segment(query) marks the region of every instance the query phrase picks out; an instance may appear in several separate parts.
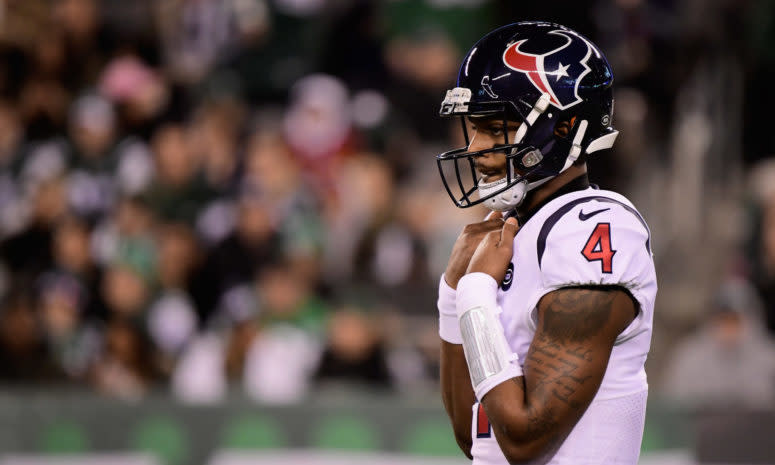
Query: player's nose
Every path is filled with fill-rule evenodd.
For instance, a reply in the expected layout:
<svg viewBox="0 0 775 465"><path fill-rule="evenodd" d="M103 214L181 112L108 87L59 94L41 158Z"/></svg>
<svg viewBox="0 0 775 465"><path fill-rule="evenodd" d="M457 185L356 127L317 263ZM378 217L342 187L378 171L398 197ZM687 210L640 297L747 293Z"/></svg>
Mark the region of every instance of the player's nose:
<svg viewBox="0 0 775 465"><path fill-rule="evenodd" d="M494 147L495 143L492 139L481 133L476 133L472 138L467 151L472 152L489 149Z"/></svg>

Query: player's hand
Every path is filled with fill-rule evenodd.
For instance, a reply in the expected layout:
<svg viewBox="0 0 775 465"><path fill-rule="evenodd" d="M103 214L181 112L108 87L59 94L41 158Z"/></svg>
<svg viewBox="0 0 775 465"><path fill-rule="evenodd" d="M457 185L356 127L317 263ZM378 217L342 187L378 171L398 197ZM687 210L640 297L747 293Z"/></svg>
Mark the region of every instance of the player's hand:
<svg viewBox="0 0 775 465"><path fill-rule="evenodd" d="M497 212L492 212L485 221L477 223L473 223L466 226L458 237L455 243L445 272L444 277L448 285L454 289L457 289L457 284L461 277L465 274L472 256L486 235L491 232L496 232L500 233L504 224L503 220Z"/></svg>
<svg viewBox="0 0 775 465"><path fill-rule="evenodd" d="M506 272L513 255L513 244L514 238L519 228L515 218L508 218L500 230L492 231L488 232L484 239L479 245L473 255L468 266L466 273L481 272L489 274L499 283L503 281Z"/></svg>

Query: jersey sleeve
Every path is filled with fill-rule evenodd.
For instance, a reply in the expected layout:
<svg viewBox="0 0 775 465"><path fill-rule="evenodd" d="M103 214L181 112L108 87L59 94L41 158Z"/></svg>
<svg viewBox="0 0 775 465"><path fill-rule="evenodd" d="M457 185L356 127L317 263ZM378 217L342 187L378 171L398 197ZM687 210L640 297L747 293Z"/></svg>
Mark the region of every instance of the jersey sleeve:
<svg viewBox="0 0 775 465"><path fill-rule="evenodd" d="M543 287L551 289L576 285L620 285L629 289L637 287L639 282L649 277L648 269L653 265L650 247L650 240L648 228L636 212L631 212L621 205L593 201L584 203L565 215L538 239L539 267L541 271Z"/></svg>
<svg viewBox="0 0 775 465"><path fill-rule="evenodd" d="M537 250L542 287L536 300L536 305L541 296L560 288L576 286L620 286L628 291L640 304L638 320L647 320L651 315L644 315L642 310L654 308L651 298L655 293L656 284L649 229L638 213L628 204L591 201L577 206L565 214L554 224L548 224L538 238ZM629 337L640 323L635 321L619 338Z"/></svg>

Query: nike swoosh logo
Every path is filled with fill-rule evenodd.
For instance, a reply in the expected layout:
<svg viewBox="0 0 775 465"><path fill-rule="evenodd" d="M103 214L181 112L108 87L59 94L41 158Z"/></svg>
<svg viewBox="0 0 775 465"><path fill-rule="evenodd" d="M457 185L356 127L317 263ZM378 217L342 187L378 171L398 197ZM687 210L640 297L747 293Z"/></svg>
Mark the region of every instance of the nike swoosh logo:
<svg viewBox="0 0 775 465"><path fill-rule="evenodd" d="M580 210L578 218L582 221L586 221L587 220L593 216L605 211L610 210L610 208L604 208L602 209L593 211L585 214L582 210L581 212Z"/></svg>

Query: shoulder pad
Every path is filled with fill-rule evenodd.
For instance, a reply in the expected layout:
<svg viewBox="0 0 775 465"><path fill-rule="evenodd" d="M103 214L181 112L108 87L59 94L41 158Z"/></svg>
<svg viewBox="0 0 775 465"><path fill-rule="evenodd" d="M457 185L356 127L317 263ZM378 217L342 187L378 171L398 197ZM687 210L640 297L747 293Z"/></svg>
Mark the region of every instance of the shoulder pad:
<svg viewBox="0 0 775 465"><path fill-rule="evenodd" d="M606 196L589 196L576 199L564 205L547 217L540 230L537 239L537 259L546 287L557 287L594 284L629 286L639 280L640 273L653 265L650 244L650 235L647 225L638 212L628 203Z"/></svg>

